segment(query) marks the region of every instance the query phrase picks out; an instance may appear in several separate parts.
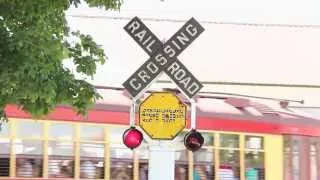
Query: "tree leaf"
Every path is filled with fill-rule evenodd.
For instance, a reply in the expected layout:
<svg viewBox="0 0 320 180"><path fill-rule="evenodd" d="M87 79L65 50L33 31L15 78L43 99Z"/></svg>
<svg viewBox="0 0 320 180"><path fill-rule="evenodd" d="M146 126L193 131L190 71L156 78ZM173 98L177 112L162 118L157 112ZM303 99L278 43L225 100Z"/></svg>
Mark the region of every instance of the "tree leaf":
<svg viewBox="0 0 320 180"><path fill-rule="evenodd" d="M78 6L81 0L60 0L56 1L40 0L31 1L11 0L0 0L0 82L1 86L0 91L0 121L5 121L8 119L4 109L9 104L15 104L24 110L29 112L35 117L41 117L46 115L52 111L59 104L70 105L80 114L86 114L87 110L94 104L97 99L101 98L92 85L82 80L77 80L69 70L63 67L63 63L65 59L70 58L73 60L78 72L90 76L94 75L98 64L103 64L107 58L102 48L94 40L90 35L83 34L79 31L71 32L66 20L65 11L71 6ZM122 2L118 0L86 0L89 6L102 7L109 9L118 10ZM70 37L78 39L78 43L74 44L67 41Z"/></svg>

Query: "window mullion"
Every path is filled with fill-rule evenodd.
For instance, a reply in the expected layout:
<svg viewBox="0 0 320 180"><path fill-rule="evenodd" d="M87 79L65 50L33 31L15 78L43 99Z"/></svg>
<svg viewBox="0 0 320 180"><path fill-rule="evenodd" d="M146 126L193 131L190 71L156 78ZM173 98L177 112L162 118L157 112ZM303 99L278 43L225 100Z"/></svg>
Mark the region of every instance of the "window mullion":
<svg viewBox="0 0 320 180"><path fill-rule="evenodd" d="M109 129L106 125L104 128L104 139L105 143L104 150L104 178L105 180L109 180L110 178L110 149L109 143L110 141L109 133Z"/></svg>
<svg viewBox="0 0 320 180"><path fill-rule="evenodd" d="M239 144L240 146L240 178L241 180L245 180L245 151L244 153L245 147L245 137L242 133L240 136L240 140L239 138L240 142Z"/></svg>
<svg viewBox="0 0 320 180"><path fill-rule="evenodd" d="M76 124L75 127L74 135L75 141L75 145L74 143L75 148L74 149L75 160L74 171L75 174L74 175L75 179L80 179L80 124Z"/></svg>
<svg viewBox="0 0 320 180"><path fill-rule="evenodd" d="M134 180L139 180L139 150L137 149L136 148L133 152L133 158L134 156L133 162L134 160L133 166L134 170L133 171L134 175L133 173Z"/></svg>
<svg viewBox="0 0 320 180"><path fill-rule="evenodd" d="M48 143L49 131L49 124L48 122L44 122L43 133L44 136L43 141L43 168L42 166L43 170L43 176L44 178L48 178L48 147L49 141Z"/></svg>
<svg viewBox="0 0 320 180"><path fill-rule="evenodd" d="M217 133L215 133L214 136L214 148L215 146L214 155L215 175L215 180L219 180L220 179L219 176L220 159L219 155L220 139L220 135Z"/></svg>
<svg viewBox="0 0 320 180"><path fill-rule="evenodd" d="M11 125L10 130L10 177L15 177L16 175L16 160L15 147L14 142L16 138L16 130L15 121L11 120L13 121L10 121L10 127Z"/></svg>
<svg viewBox="0 0 320 180"><path fill-rule="evenodd" d="M193 180L193 176L194 164L194 155L192 151L188 151L188 163L189 165L188 170L188 174L189 180Z"/></svg>

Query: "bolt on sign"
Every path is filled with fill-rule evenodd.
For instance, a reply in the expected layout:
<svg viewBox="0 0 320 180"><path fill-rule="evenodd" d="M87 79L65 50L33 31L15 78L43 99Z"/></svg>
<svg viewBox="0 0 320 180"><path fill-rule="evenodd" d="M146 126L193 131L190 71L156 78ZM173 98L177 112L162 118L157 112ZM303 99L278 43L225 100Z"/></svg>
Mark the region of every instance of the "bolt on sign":
<svg viewBox="0 0 320 180"><path fill-rule="evenodd" d="M139 110L139 125L152 139L163 140L172 140L185 128L186 124L186 118L187 106L174 94L170 92L154 92L147 97L140 105Z"/></svg>
<svg viewBox="0 0 320 180"><path fill-rule="evenodd" d="M192 98L203 86L191 73L176 57L184 51L205 29L193 18L187 21L167 42L163 43L156 37L138 17L134 17L124 28L125 30L141 47L150 57L146 62L123 83L123 85L132 97L136 97L144 91L157 77L164 72L171 78L187 97Z"/></svg>

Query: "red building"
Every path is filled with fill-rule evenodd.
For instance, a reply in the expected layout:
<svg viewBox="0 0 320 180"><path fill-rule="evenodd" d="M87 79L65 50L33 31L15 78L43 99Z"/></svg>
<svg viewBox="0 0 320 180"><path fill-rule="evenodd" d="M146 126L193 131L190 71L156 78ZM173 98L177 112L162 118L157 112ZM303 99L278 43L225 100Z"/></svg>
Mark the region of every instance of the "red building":
<svg viewBox="0 0 320 180"><path fill-rule="evenodd" d="M196 126L202 133L205 139L205 143L202 149L196 153L192 153L186 150L183 145L183 132L174 141L176 152L176 179L192 179L193 175L197 174L203 179L258 179L275 180L308 179L312 180L320 178L320 140L316 137L320 136L320 120L288 107L289 101L269 100L258 98L246 98L227 95L211 95L198 95L197 100L197 119ZM70 107L60 106L44 119L33 120L30 115L13 105L7 106L6 111L10 119L9 123L5 124L0 134L0 178L28 179L67 179L91 178L96 179L147 179L148 159L148 144L144 142L141 147L133 151L126 148L122 143L122 133L129 125L129 109L130 101L121 90L106 89L101 91L104 99L98 102L85 117L79 116ZM187 127L190 125L188 118Z"/></svg>

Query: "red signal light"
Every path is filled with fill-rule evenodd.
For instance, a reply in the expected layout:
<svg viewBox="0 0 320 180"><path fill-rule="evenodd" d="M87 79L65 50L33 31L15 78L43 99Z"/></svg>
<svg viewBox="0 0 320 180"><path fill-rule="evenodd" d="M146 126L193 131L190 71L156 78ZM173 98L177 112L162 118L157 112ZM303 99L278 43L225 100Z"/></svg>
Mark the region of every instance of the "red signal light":
<svg viewBox="0 0 320 180"><path fill-rule="evenodd" d="M194 152L200 149L202 146L204 142L204 139L202 135L194 129L192 130L185 135L184 142L185 147L189 150L193 152Z"/></svg>
<svg viewBox="0 0 320 180"><path fill-rule="evenodd" d="M123 134L123 142L128 148L132 149L136 148L141 144L143 139L143 135L139 130L134 127L130 127L130 128L126 130Z"/></svg>

